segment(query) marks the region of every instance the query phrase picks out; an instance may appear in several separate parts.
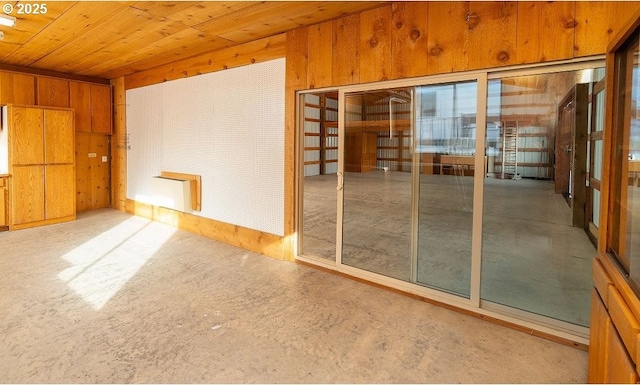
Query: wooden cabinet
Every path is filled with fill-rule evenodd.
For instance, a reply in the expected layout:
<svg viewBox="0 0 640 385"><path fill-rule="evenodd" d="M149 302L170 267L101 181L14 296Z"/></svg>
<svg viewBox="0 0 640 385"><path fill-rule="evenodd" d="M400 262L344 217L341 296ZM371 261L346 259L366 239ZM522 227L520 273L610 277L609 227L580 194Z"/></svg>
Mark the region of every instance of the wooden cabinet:
<svg viewBox="0 0 640 385"><path fill-rule="evenodd" d="M640 303L634 298L630 288L623 283L613 262L605 258L594 258L592 273L594 282L592 291L589 351L589 364L588 379L589 383L637 383L640 378L637 371L637 343L640 338L640 325L632 309L640 310Z"/></svg>
<svg viewBox="0 0 640 385"><path fill-rule="evenodd" d="M44 165L24 166L15 165L11 170L12 180L10 195L12 199L10 218L10 227L40 222L45 220L45 213L44 196L45 192L44 185Z"/></svg>
<svg viewBox="0 0 640 385"><path fill-rule="evenodd" d="M374 132L358 131L356 132L347 132L345 138L345 146L347 150L345 153L345 171L350 172L367 172L376 170L377 150L377 134Z"/></svg>
<svg viewBox="0 0 640 385"><path fill-rule="evenodd" d="M91 86L91 118L92 132L95 133L111 135L112 131L111 108L111 88L108 86L92 85Z"/></svg>
<svg viewBox="0 0 640 385"><path fill-rule="evenodd" d="M9 172L11 179L9 195L10 199L9 222L9 229L18 229L66 221L75 219L75 189L74 112L70 109L60 109L9 105L4 107L3 115L7 117L3 123L3 129L8 135L7 145Z"/></svg>
<svg viewBox="0 0 640 385"><path fill-rule="evenodd" d="M89 83L75 82L70 82L70 107L75 109L76 128L76 132L91 133L91 86Z"/></svg>
<svg viewBox="0 0 640 385"><path fill-rule="evenodd" d="M8 177L0 176L0 231L6 230L8 226L8 198L7 191Z"/></svg>
<svg viewBox="0 0 640 385"><path fill-rule="evenodd" d="M42 106L68 108L69 106L69 80L46 77L37 77L37 105Z"/></svg>
<svg viewBox="0 0 640 385"><path fill-rule="evenodd" d="M0 104L16 104L33 105L36 103L35 92L35 76L10 72L0 71Z"/></svg>
<svg viewBox="0 0 640 385"><path fill-rule="evenodd" d="M69 91L70 99L70 107L76 109L76 131L84 133L93 133L109 135L112 133L112 125L111 92L111 88L108 86L78 82L70 82L70 87Z"/></svg>

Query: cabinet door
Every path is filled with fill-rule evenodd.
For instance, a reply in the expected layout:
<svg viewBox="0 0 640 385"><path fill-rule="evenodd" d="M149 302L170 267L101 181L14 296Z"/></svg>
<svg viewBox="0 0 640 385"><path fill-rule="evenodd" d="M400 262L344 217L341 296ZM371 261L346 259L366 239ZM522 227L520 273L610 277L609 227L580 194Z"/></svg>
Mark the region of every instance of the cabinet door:
<svg viewBox="0 0 640 385"><path fill-rule="evenodd" d="M611 320L605 307L596 289L593 287L591 297L590 339L589 355L588 383L604 383L606 378L606 370L608 353L607 350Z"/></svg>
<svg viewBox="0 0 640 385"><path fill-rule="evenodd" d="M47 165L45 168L45 191L46 219L53 219L75 215L75 209L76 205L75 196L75 174L73 165Z"/></svg>
<svg viewBox="0 0 640 385"><path fill-rule="evenodd" d="M0 104L12 104L35 105L35 77L31 75L26 75L8 72L0 72Z"/></svg>
<svg viewBox="0 0 640 385"><path fill-rule="evenodd" d="M37 103L39 106L56 107L69 108L69 83L67 80L44 77L37 77Z"/></svg>
<svg viewBox="0 0 640 385"><path fill-rule="evenodd" d="M92 83L91 87L92 125L92 132L95 133L111 135L112 131L111 112L111 89L109 86L93 85Z"/></svg>
<svg viewBox="0 0 640 385"><path fill-rule="evenodd" d="M75 109L75 128L76 132L91 133L91 87L89 83L77 82L72 81L69 85L70 99L70 107Z"/></svg>
<svg viewBox="0 0 640 385"><path fill-rule="evenodd" d="M8 226L7 215L7 188L6 184L7 178L0 178L0 227Z"/></svg>
<svg viewBox="0 0 640 385"><path fill-rule="evenodd" d="M74 163L75 152L74 145L74 115L73 111L67 110L44 110L44 117L45 154L45 163L50 164L70 164Z"/></svg>
<svg viewBox="0 0 640 385"><path fill-rule="evenodd" d="M612 323L610 322L607 348L606 371L606 377L604 383L613 383L618 384L622 383L631 384L635 384L638 380L638 376L635 369L635 365L629 356L623 342Z"/></svg>
<svg viewBox="0 0 640 385"><path fill-rule="evenodd" d="M18 107L11 107L9 113L11 114L10 121L9 139L10 153L10 163L13 165L32 165L44 163L44 143L43 120L43 112L41 108Z"/></svg>
<svg viewBox="0 0 640 385"><path fill-rule="evenodd" d="M11 209L12 225L18 225L37 221L41 221L45 219L44 184L44 166L16 166L12 169L11 192Z"/></svg>

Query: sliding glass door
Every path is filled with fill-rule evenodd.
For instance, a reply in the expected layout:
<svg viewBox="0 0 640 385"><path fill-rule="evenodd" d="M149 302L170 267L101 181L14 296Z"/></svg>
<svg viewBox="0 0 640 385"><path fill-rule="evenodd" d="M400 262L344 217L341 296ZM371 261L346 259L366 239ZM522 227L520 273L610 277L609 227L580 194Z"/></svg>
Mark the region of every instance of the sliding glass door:
<svg viewBox="0 0 640 385"><path fill-rule="evenodd" d="M323 94L316 91L299 99L305 102L300 140L301 208L299 255L355 276L421 294L440 301L546 325L561 324L583 334L588 322L591 259L596 251L585 230L597 229L602 138L599 112L589 113L589 94L594 94L592 104L600 106L603 95L600 88L591 84L596 77L595 63L565 65L553 70L529 69L497 74L473 73L388 83L351 86ZM596 128L588 137L591 124Z"/></svg>
<svg viewBox="0 0 640 385"><path fill-rule="evenodd" d="M462 82L418 87L416 92L419 103L417 122L417 133L418 141L416 149L420 160L418 215L417 270L416 279L418 283L440 290L468 298L470 293L473 216L474 179L476 173L484 174L484 167L476 168L476 131L477 81Z"/></svg>
<svg viewBox="0 0 640 385"><path fill-rule="evenodd" d="M413 216L412 203L413 139L413 88L346 93L344 104L345 121L344 130L342 200L342 264L406 281L411 280L412 220Z"/></svg>

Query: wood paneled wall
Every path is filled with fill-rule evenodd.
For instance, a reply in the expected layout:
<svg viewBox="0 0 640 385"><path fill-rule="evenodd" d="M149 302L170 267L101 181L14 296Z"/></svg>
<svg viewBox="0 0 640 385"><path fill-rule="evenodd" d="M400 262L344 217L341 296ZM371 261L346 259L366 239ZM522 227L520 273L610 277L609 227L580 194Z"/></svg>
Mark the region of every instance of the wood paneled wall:
<svg viewBox="0 0 640 385"><path fill-rule="evenodd" d="M640 2L534 2L399 2L303 29L307 31L307 44L303 46L288 39L288 44L297 44L306 54L290 58L288 49L287 60L303 60L299 65L306 67L308 80L304 88L317 88L454 72L569 59L586 56L603 54L610 39L620 28L626 17L640 6Z"/></svg>
<svg viewBox="0 0 640 385"><path fill-rule="evenodd" d="M608 42L625 21L623 15L631 13L640 6L640 2L396 2L369 10L234 47L197 56L114 80L116 105L116 141L123 141L126 134L124 115L124 94L126 89L134 88L286 56L285 139L285 221L284 259L294 259L293 239L295 225L295 91L446 73L570 59L604 53ZM113 205L121 208L125 201L126 151L113 153Z"/></svg>

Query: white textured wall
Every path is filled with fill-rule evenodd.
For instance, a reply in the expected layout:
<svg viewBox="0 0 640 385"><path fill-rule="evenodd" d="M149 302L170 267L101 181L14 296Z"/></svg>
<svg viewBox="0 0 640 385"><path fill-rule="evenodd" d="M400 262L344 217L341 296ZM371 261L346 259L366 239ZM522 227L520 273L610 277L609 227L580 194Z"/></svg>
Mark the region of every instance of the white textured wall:
<svg viewBox="0 0 640 385"><path fill-rule="evenodd" d="M193 214L278 235L284 235L284 117L285 59L271 61L130 90L126 94L127 131L130 141L127 162L127 198L151 204L151 178L162 170L202 175L202 211Z"/></svg>

